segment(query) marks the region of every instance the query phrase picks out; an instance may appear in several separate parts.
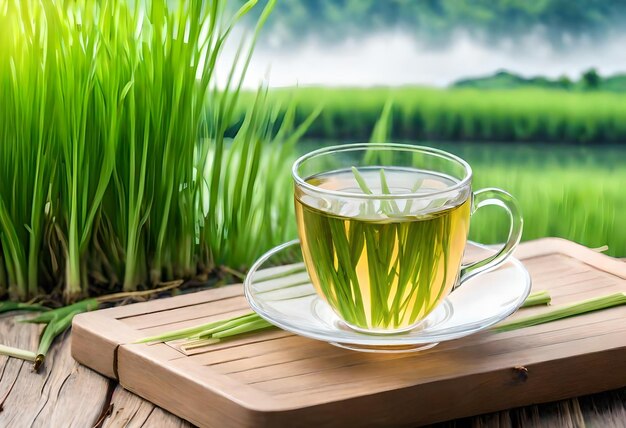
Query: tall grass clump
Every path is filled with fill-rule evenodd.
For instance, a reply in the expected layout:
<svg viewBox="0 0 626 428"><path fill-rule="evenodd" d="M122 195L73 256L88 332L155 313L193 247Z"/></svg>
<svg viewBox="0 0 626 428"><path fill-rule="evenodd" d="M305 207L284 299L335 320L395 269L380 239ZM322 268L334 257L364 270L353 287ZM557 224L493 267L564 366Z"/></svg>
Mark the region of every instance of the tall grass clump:
<svg viewBox="0 0 626 428"><path fill-rule="evenodd" d="M90 284L105 290L120 288L129 291L174 279L204 276L221 264L236 268L246 267L262 251L295 233L284 219L291 211L284 202L275 203L289 175L287 162L294 143L313 116L296 128L294 103L270 106L264 87L242 106L238 96L256 38L275 2L269 1L262 11L252 37L241 39L237 57L223 68L229 71L218 88L215 75L220 56L235 24L257 4L251 0L232 13L224 1L106 0L0 0L0 139L0 293L22 301L43 292L62 290L67 301L90 293ZM234 112L244 110L246 117L230 139L225 137L235 121Z"/></svg>

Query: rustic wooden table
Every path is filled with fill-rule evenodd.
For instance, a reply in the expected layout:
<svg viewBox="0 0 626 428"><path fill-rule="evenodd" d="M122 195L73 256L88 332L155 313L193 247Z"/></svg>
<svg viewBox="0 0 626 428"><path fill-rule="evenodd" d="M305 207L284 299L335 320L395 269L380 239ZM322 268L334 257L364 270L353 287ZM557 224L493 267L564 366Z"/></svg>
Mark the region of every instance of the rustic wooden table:
<svg viewBox="0 0 626 428"><path fill-rule="evenodd" d="M149 402L125 390L114 382L75 362L70 355L70 333L66 333L62 341L54 346L49 354L47 368L37 374L32 372L31 364L0 356L0 427L44 427L48 428L67 427L190 427L187 422L153 405ZM520 426L571 427L626 427L626 388L619 390L545 404L510 410L439 424L438 427L511 427ZM38 326L16 324L13 317L2 317L0 321L0 336L3 342L34 349L37 341Z"/></svg>
<svg viewBox="0 0 626 428"><path fill-rule="evenodd" d="M43 427L187 427L192 425L122 388L116 383L77 363L70 355L70 333L68 332L52 348L48 355L46 367L39 373L32 373L32 364L0 356L0 428ZM550 403L503 411L439 424L438 427L507 427L522 426L571 427L626 427L626 388L618 390ZM27 349L36 349L41 326L19 323L17 317L3 316L0 320L0 342Z"/></svg>

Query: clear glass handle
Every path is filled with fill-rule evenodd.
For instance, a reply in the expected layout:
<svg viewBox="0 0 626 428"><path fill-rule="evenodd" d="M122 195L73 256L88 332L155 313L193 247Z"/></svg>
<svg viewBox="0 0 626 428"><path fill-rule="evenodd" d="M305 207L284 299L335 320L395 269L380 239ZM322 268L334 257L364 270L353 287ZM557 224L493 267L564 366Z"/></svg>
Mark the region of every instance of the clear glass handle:
<svg viewBox="0 0 626 428"><path fill-rule="evenodd" d="M506 242L501 250L495 254L482 260L466 265L462 265L460 273L460 278L457 287L461 285L466 281L476 275L496 267L505 261L511 254L521 239L523 228L523 221L520 209L517 202L513 196L503 190L495 188L487 188L478 191L473 194L473 202L472 215L479 209L484 206L493 205L501 207L508 213L510 220L510 225L509 234Z"/></svg>

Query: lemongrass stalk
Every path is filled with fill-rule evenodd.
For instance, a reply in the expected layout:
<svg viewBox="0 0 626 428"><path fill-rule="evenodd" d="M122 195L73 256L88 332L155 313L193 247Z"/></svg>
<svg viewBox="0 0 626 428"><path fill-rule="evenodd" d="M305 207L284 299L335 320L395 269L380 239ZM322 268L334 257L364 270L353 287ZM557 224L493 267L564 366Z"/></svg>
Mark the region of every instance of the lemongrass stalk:
<svg viewBox="0 0 626 428"><path fill-rule="evenodd" d="M179 346L185 352L195 349L216 344L220 342L220 339L214 338L210 338L206 339L201 339L191 340Z"/></svg>
<svg viewBox="0 0 626 428"><path fill-rule="evenodd" d="M522 305L521 308L525 308L534 306L543 305L549 305L551 302L551 297L546 289L541 291L533 292L527 298Z"/></svg>
<svg viewBox="0 0 626 428"><path fill-rule="evenodd" d="M235 77L237 66L241 65L238 60L243 50L243 43L240 47L228 75L225 88L220 99L220 108L218 112L219 124L214 138L215 142L214 159L213 165L209 180L209 201L208 214L205 221L209 236L213 238L211 250L215 251L215 245L218 244L218 248L223 249L222 244L236 241L236 248L244 248L241 242L241 238L232 239L230 235L231 231L237 232L237 226L245 226L244 236L249 235L249 217L245 218L254 210L235 211L234 215L227 215L220 218L221 214L218 205L218 197L224 191L220 185L226 187L225 192L229 191L226 179L221 183L224 149L224 136L226 128L231 122L232 117L243 83L243 78L250 63L252 50L260 32L275 5L275 0L269 0L265 6L257 23L250 46L244 57L242 67L238 79ZM235 190L238 196L235 200L252 199L252 194L248 191L242 196L244 189L251 189L255 181L252 172L256 169L253 162L252 167L248 167L247 160L242 156L244 167L237 169L237 174L240 178L243 174L248 175L248 184L247 188ZM241 130L237 133L237 137L242 136L247 142L251 141L250 136L246 136L246 121L249 125L257 110L256 100L245 120ZM233 23L237 21L251 6L256 1L248 1L236 14ZM224 211L228 210L228 205L227 193L223 193L224 199ZM225 166L232 168L237 168L228 162ZM236 220L233 225L228 224L232 219ZM257 94L258 101L261 92L260 90ZM266 124L266 120L259 121ZM235 138L235 144L239 138ZM241 218L241 223L237 220ZM225 232L229 236L224 236Z"/></svg>
<svg viewBox="0 0 626 428"><path fill-rule="evenodd" d="M22 320L21 322L30 323L35 323L44 324L52 322L52 321L64 318L71 313L79 313L86 312L98 309L100 306L100 302L95 298L80 301L74 304L66 306L45 312L34 318Z"/></svg>
<svg viewBox="0 0 626 428"><path fill-rule="evenodd" d="M132 343L168 342L167 341L176 340L194 336L211 329L229 322L244 319L250 319L257 313L252 312L229 319L216 321L196 326L180 329L141 339Z"/></svg>
<svg viewBox="0 0 626 428"><path fill-rule="evenodd" d="M61 318L56 318L49 322L42 334L34 364L34 370L38 371L45 361L45 358L50 347L54 339L70 327L74 316L81 311L76 310L66 314L66 315Z"/></svg>
<svg viewBox="0 0 626 428"><path fill-rule="evenodd" d="M33 362L36 360L37 354L31 351L21 349L0 344L0 355L3 355L28 361Z"/></svg>
<svg viewBox="0 0 626 428"><path fill-rule="evenodd" d="M547 312L526 317L497 325L494 329L495 331L502 332L528 327L553 321L569 317L581 315L586 313L618 306L626 304L626 292L620 292L609 295L598 297L571 304L563 307L555 308Z"/></svg>
<svg viewBox="0 0 626 428"><path fill-rule="evenodd" d="M255 313L251 313L234 318L218 321L200 326L183 329L143 339L134 343L136 343L190 339L180 347L185 350L193 349L218 343L220 339L250 333L274 326ZM552 321L589 312L626 304L626 293L616 293L611 295L591 299L564 307L555 309L550 312L517 320L513 322L500 324L493 329L497 331L507 331ZM550 297L546 290L532 293L525 302L523 307L550 303Z"/></svg>
<svg viewBox="0 0 626 428"><path fill-rule="evenodd" d="M250 321L257 318L259 316L254 312L244 316L229 320L225 320L216 326L202 331L195 336L199 338L204 338L209 337L215 333L230 329L230 328L237 327Z"/></svg>
<svg viewBox="0 0 626 428"><path fill-rule="evenodd" d="M8 291L8 282L6 266L6 262L5 257L0 247L0 295L1 295L5 296ZM0 240L0 245L1 243L1 238Z"/></svg>
<svg viewBox="0 0 626 428"><path fill-rule="evenodd" d="M135 133L136 122L135 113L136 106L135 99L135 92L131 91L129 96L130 128L130 138L132 142L129 146L130 152L129 165L130 165L128 181L130 188L128 192L128 208L129 214L126 247L127 257L126 255L127 262L125 266L123 288L126 291L134 290L138 281L137 274L137 259L139 252L140 235L143 229L145 221L142 217L143 200L145 196L147 163L149 130L147 118L143 126L143 132L144 136L139 170L139 181L135 187L136 177L136 158L137 156L135 147L137 139Z"/></svg>
<svg viewBox="0 0 626 428"><path fill-rule="evenodd" d="M53 110L49 101L52 84L45 74L50 67L50 57L40 44L47 36L42 20L44 8L29 1L5 1L0 16L0 26L7 38L2 43L3 47L0 62L0 90L4 102L0 119L0 138L3 142L0 152L0 170L4 171L0 179L0 227L2 231L2 242L11 296L24 300L37 294L39 285L40 256L43 234L46 224L44 209L48 196L47 187L54 178L52 173L55 168L54 142L49 138Z"/></svg>
<svg viewBox="0 0 626 428"><path fill-rule="evenodd" d="M6 259L7 270L9 278L9 294L20 299L26 299L28 295L27 292L27 279L23 244L20 240L0 192L0 226L3 232L0 236L0 240L4 249L4 255Z"/></svg>
<svg viewBox="0 0 626 428"><path fill-rule="evenodd" d="M22 321L32 323L46 323L47 325L40 339L38 351L34 361L35 363L34 368L36 372L44 362L48 350L55 338L61 334L71 326L74 316L86 312L94 310L99 308L101 303L108 302L119 299L137 296L143 296L164 291L180 285L179 281L158 289L139 292L131 292L119 293L108 296L103 296L100 298L88 299L60 308L46 312L37 317Z"/></svg>
<svg viewBox="0 0 626 428"><path fill-rule="evenodd" d="M271 327L274 325L263 319L259 317L259 319L227 329L215 333L210 337L215 338L222 339L233 336L253 332Z"/></svg>
<svg viewBox="0 0 626 428"><path fill-rule="evenodd" d="M40 305L35 305L26 303L22 303L9 301L5 301L0 303L0 314L3 313L13 311L29 311L34 312L39 311L43 312L51 309Z"/></svg>
<svg viewBox="0 0 626 428"><path fill-rule="evenodd" d="M274 327L272 324L257 316L256 320L249 322L227 329L214 333L207 337L202 336L202 337L189 340L180 346L184 351L186 351L218 343L223 339L231 337L255 332L269 328Z"/></svg>

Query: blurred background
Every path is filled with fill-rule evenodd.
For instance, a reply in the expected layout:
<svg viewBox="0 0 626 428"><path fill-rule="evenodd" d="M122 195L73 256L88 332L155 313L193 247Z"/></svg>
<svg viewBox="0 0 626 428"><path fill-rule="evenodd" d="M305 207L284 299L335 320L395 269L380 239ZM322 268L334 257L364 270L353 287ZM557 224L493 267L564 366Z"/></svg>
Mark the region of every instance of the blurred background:
<svg viewBox="0 0 626 428"><path fill-rule="evenodd" d="M298 149L303 152L324 145L368 140L387 103L389 107L387 139L442 148L468 159L475 172L475 188L494 186L507 190L521 201L526 222L524 240L556 235L593 247L608 245L608 255L626 257L626 199L623 188L626 183L626 31L626 0L538 0L529 2L521 0L279 0L261 35L244 84L252 90L262 79L269 79L271 97L278 102L296 98L300 121L322 104L323 111L307 132ZM472 224L471 239L488 243L502 242L506 234L506 220L497 210L478 213ZM258 17L250 16L250 24Z"/></svg>

